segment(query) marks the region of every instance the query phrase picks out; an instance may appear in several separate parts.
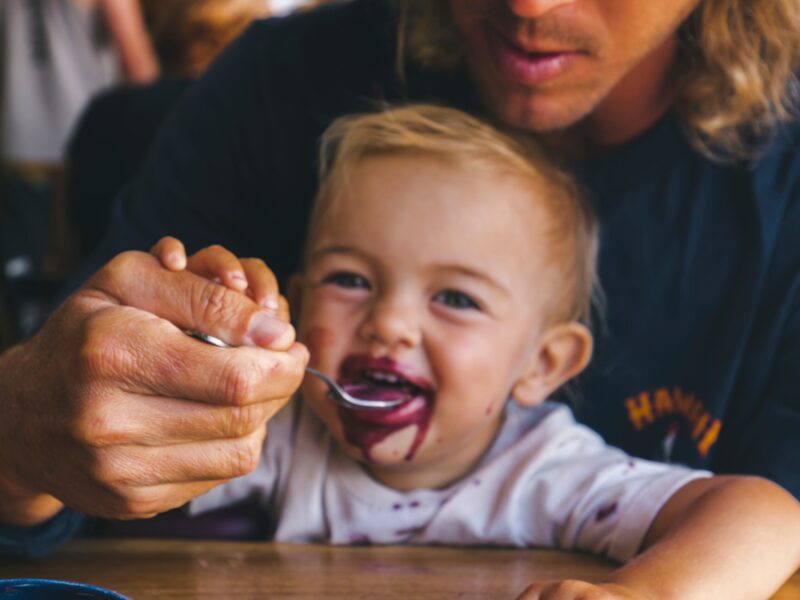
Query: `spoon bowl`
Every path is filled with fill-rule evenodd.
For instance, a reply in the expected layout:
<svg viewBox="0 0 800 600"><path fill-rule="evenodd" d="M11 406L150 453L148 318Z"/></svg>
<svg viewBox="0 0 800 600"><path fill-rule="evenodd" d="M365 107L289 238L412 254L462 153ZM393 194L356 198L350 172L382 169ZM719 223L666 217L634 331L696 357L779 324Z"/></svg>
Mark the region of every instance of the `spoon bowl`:
<svg viewBox="0 0 800 600"><path fill-rule="evenodd" d="M307 367L306 372L317 377L327 385L330 395L336 403L347 408L353 408L373 410L386 410L402 404L405 400L383 400L355 397L348 393L331 378L313 368Z"/></svg>

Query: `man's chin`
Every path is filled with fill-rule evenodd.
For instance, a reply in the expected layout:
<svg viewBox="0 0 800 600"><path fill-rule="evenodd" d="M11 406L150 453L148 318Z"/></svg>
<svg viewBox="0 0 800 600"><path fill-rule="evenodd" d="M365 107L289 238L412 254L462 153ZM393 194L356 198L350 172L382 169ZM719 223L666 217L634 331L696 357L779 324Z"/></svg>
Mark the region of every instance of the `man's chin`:
<svg viewBox="0 0 800 600"><path fill-rule="evenodd" d="M544 134L562 131L569 128L582 118L583 114L566 111L559 107L549 106L544 102L533 100L527 100L515 101L511 99L489 108L502 122L516 128L536 133Z"/></svg>
<svg viewBox="0 0 800 600"><path fill-rule="evenodd" d="M535 133L547 134L566 130L583 120L593 109L596 103L591 102L589 98L576 98L566 94L557 94L552 92L515 89L503 89L498 87L492 92L484 96L484 103L488 111L501 122L510 126Z"/></svg>

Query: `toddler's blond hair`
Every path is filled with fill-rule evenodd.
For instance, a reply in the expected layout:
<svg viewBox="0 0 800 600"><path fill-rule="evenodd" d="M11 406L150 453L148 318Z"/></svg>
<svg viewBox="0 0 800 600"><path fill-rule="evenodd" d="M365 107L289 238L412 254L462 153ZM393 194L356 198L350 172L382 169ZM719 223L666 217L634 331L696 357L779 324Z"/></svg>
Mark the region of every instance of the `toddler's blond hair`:
<svg viewBox="0 0 800 600"><path fill-rule="evenodd" d="M532 201L542 203L551 221L546 229L546 241L551 257L558 269L558 287L552 300L551 321L575 320L588 324L593 301L599 289L596 282L597 226L593 214L573 177L546 156L541 148L527 137L500 131L486 122L455 109L429 105L410 105L368 114L349 115L335 120L322 136L320 152L320 184L311 218L308 239L312 241L337 194L346 187L346 174L362 160L375 156L398 155L431 156L460 168L484 170L490 174L518 177L530 183Z"/></svg>

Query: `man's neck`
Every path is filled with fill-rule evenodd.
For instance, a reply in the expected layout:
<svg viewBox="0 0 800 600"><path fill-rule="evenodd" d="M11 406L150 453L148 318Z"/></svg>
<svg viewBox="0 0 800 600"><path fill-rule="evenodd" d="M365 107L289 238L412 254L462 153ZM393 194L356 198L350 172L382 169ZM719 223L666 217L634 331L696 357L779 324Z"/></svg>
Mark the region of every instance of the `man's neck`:
<svg viewBox="0 0 800 600"><path fill-rule="evenodd" d="M648 130L668 112L673 105L677 94L677 38L673 37L660 46L629 72L593 110L589 115L570 128L542 135L542 141L549 147L571 160L591 157L611 148L622 145Z"/></svg>

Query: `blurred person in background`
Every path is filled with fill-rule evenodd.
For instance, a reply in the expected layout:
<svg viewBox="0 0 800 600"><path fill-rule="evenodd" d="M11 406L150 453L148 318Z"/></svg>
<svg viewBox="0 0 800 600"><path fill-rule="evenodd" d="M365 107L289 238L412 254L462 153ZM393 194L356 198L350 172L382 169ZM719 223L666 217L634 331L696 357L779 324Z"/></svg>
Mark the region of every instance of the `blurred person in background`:
<svg viewBox="0 0 800 600"><path fill-rule="evenodd" d="M405 100L443 103L529 131L572 166L591 197L601 223L600 276L608 301L592 364L575 391L590 400L577 407L579 417L610 442L637 456L707 468L719 473L750 473L774 479L800 498L800 370L800 151L800 81L800 4L793 0L453 0L449 2L356 0L250 26L191 89L163 127L141 176L121 196L111 233L87 270L116 255L64 303L32 339L0 355L0 524L0 552L35 554L55 547L81 526L81 514L130 518L173 509L255 462L263 429L275 406L297 389L308 357L279 313L278 285L298 266L320 166L314 159L320 133L335 117ZM274 274L261 304L184 272L165 272L151 254L121 251L148 248L165 234L183 239L188 251L219 243L238 255L266 259ZM219 350L187 338L185 329L199 329L241 348ZM219 463L195 460L213 454Z"/></svg>
<svg viewBox="0 0 800 600"><path fill-rule="evenodd" d="M159 67L143 25L138 0L4 0L0 5L3 41L0 47L0 71L2 75L2 187L0 192L2 224L0 253L5 290L16 334L27 335L38 320L59 278L57 226L60 208L57 201L64 145L78 115L95 92L118 81L146 82L157 76Z"/></svg>
<svg viewBox="0 0 800 600"><path fill-rule="evenodd" d="M349 0L266 0L270 13L275 16L284 16L296 11L312 8L325 4L340 3L346 2Z"/></svg>
<svg viewBox="0 0 800 600"><path fill-rule="evenodd" d="M269 14L266 1L259 0L141 0L144 20L161 67L161 77L145 85L123 85L99 94L90 104L80 119L67 148L67 206L80 260L86 258L104 236L111 202L124 185L138 173L161 124L193 79L200 75L223 48L237 36L252 20Z"/></svg>

